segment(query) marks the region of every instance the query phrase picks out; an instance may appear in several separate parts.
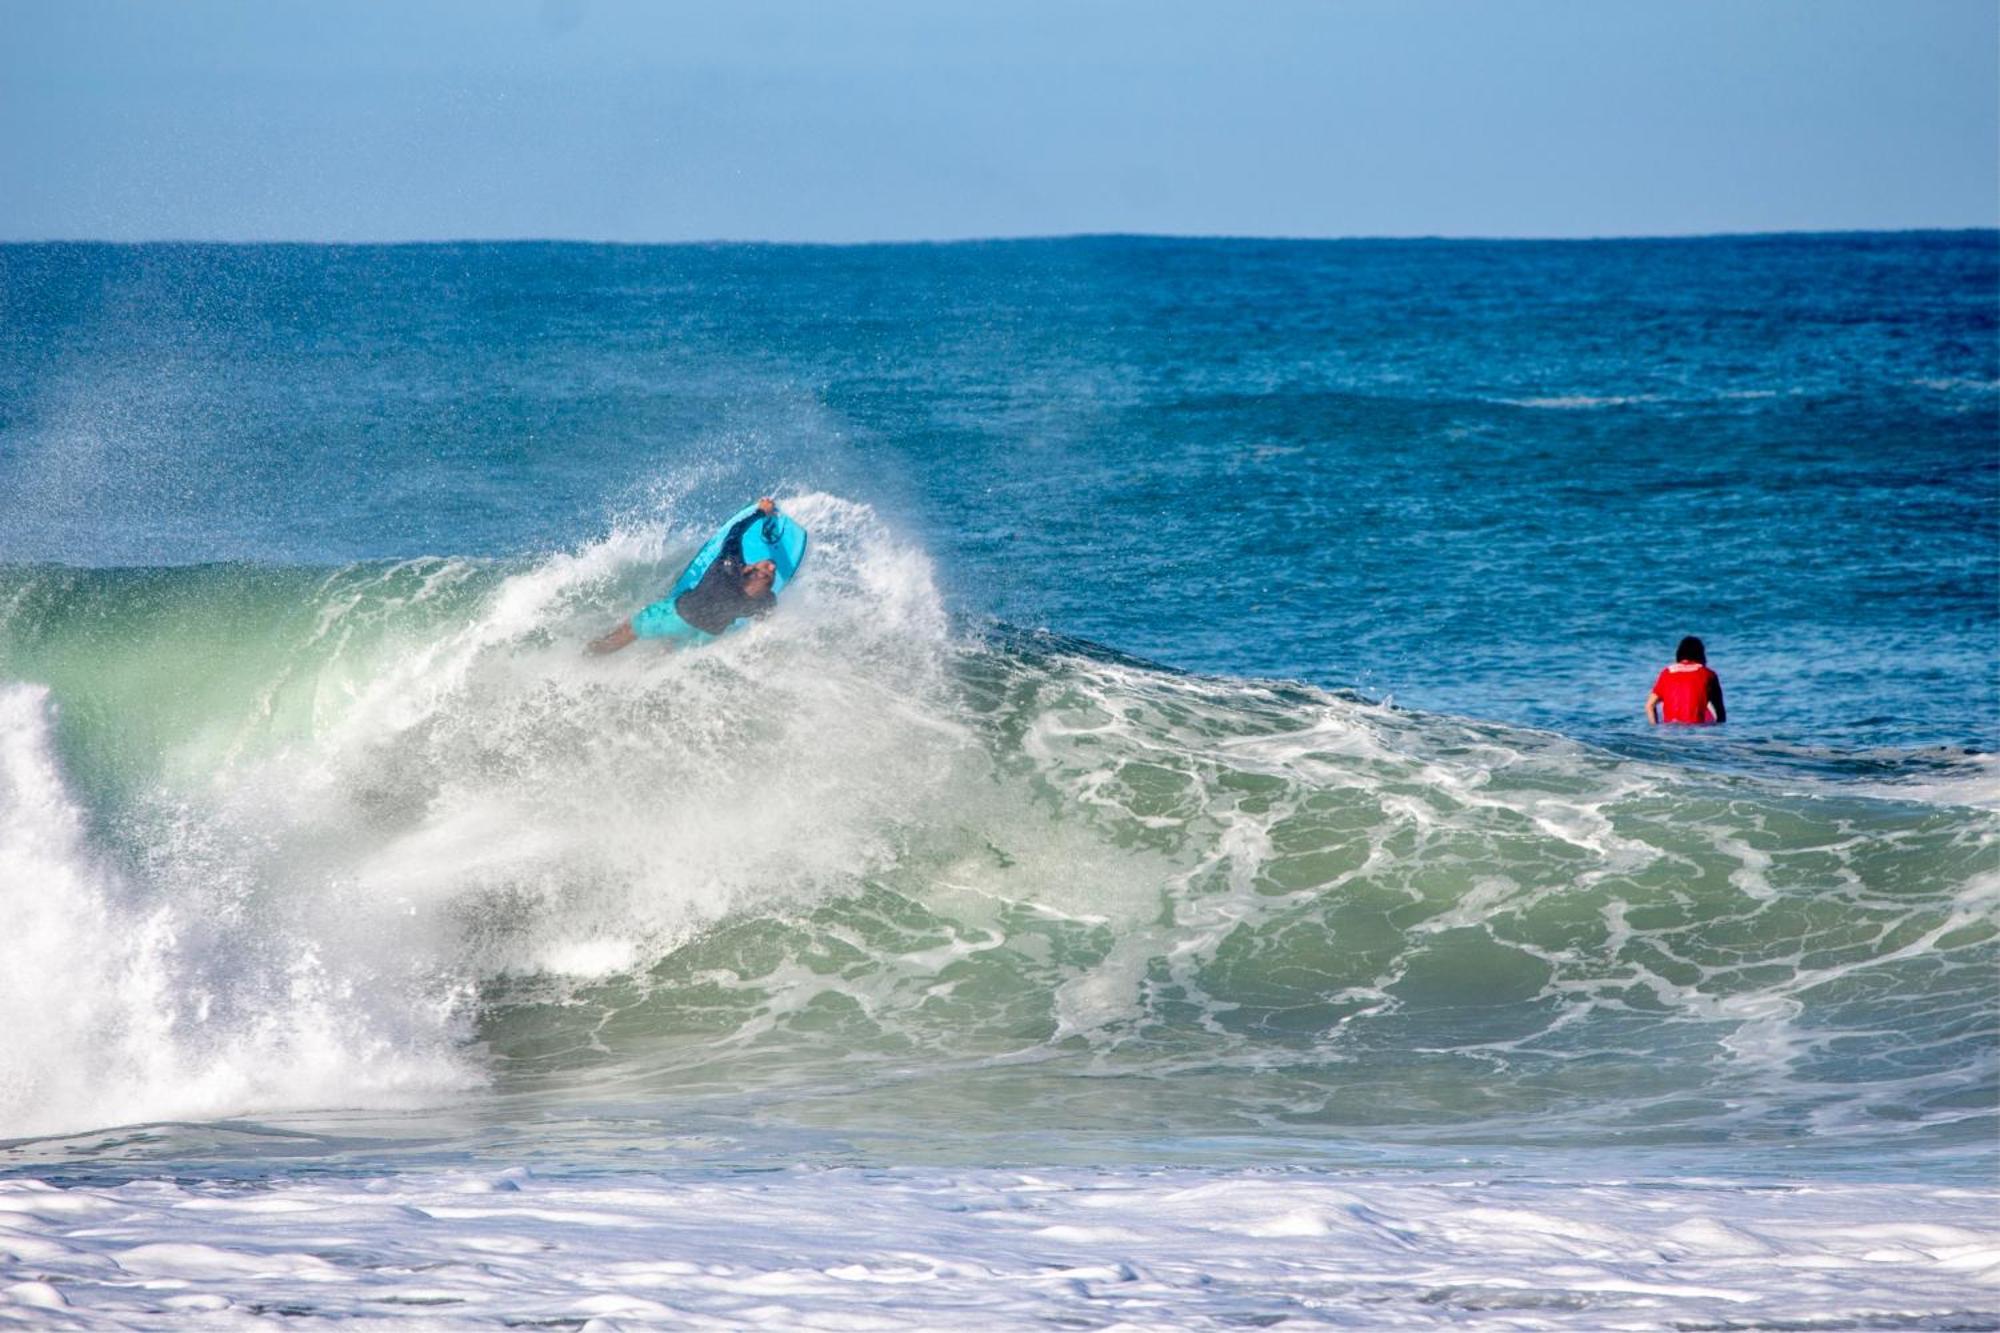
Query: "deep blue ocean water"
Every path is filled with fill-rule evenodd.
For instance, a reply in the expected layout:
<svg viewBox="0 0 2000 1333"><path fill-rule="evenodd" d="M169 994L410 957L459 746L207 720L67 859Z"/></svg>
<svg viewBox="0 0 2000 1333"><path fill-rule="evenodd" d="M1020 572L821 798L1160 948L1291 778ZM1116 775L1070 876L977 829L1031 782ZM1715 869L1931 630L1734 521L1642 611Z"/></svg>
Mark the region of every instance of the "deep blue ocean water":
<svg viewBox="0 0 2000 1333"><path fill-rule="evenodd" d="M0 989L0 1146L8 1172L85 1183L531 1165L580 1180L670 1160L699 1173L812 1163L888 1171L1355 1169L1558 1181L1566 1217L1652 1205L1579 1183L1636 1178L1920 1189L1852 1206L1922 1214L1993 1174L2000 1046L2000 234L1984 232L1539 243L1086 239L922 246L0 246L0 891L11 939ZM807 568L770 621L699 652L586 659L580 646L658 594L716 521L768 492L814 532ZM1726 728L1649 730L1639 703L1680 636L1701 634L1730 698ZM1264 1235L1332 1234L1280 1204ZM1573 1292L1547 1309L1611 1317ZM1758 1252L1699 1232L1710 1257Z"/></svg>
<svg viewBox="0 0 2000 1333"><path fill-rule="evenodd" d="M1074 634L1177 667L1356 687L1418 706L1600 735L1622 729L1681 634L1704 634L1736 699L1734 731L1794 744L1994 746L2000 401L1991 232L1570 243L1083 240L853 248L494 245L387 247L8 247L1 258L0 558L112 567L238 561L314 564L426 554L529 557L588 541L671 477L700 476L687 501L726 509L748 491L812 487L866 499L931 552L955 611Z"/></svg>

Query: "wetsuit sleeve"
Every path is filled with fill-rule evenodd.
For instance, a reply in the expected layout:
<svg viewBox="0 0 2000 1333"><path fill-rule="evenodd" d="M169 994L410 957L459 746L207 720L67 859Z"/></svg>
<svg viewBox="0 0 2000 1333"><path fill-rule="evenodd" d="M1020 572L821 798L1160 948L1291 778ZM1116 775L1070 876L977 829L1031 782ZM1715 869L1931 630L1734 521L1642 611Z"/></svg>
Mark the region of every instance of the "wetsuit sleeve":
<svg viewBox="0 0 2000 1333"><path fill-rule="evenodd" d="M739 566L743 565L742 540L750 526L766 517L760 510L754 510L751 514L740 520L729 529L715 563Z"/></svg>
<svg viewBox="0 0 2000 1333"><path fill-rule="evenodd" d="M1708 679L1707 702L1712 706L1717 724L1726 722L1726 710L1722 689L1718 675L1711 671Z"/></svg>

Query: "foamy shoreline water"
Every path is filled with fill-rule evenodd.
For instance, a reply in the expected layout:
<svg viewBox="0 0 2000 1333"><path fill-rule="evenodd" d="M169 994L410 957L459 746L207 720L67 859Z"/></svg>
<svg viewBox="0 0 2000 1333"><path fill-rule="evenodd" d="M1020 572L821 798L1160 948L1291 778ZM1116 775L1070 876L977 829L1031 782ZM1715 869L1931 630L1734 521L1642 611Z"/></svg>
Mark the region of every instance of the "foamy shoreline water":
<svg viewBox="0 0 2000 1333"><path fill-rule="evenodd" d="M1021 1327L1158 1328L1306 1323L1377 1328L1644 1329L2000 1328L2000 1190L1881 1184L1747 1186L1722 1183L1548 1183L1335 1176L1277 1171L1034 1171L835 1168L641 1175L541 1175L515 1170L223 1183L141 1179L110 1187L0 1180L0 1324L41 1328L397 1326L623 1328L771 1325L806 1328Z"/></svg>

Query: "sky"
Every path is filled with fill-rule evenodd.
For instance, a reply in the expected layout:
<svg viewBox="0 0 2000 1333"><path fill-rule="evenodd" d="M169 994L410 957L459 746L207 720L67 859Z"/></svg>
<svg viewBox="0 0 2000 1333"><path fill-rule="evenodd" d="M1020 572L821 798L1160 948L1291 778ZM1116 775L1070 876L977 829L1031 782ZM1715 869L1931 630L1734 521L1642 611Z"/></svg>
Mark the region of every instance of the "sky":
<svg viewBox="0 0 2000 1333"><path fill-rule="evenodd" d="M400 4L275 0L0 0L0 240L366 240L491 239L874 241L1094 233L1297 236L1582 236L1986 226L2000 222L2000 4L1987 0L1267 0L1251 3L1097 0L775 2L771 0L419 0Z"/></svg>

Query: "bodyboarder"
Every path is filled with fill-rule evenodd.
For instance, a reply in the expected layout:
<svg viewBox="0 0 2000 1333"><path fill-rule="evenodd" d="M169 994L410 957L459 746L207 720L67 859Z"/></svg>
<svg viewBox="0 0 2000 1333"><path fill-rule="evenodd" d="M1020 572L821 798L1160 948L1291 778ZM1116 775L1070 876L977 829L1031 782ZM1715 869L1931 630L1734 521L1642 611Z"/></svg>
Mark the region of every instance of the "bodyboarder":
<svg viewBox="0 0 2000 1333"><path fill-rule="evenodd" d="M676 646L691 646L711 641L738 619L765 615L775 604L776 564L769 559L746 564L743 558L742 539L751 525L777 514L775 500L763 496L752 511L729 529L719 552L695 586L676 596L671 595L651 604L588 646L592 654L614 653L640 638L661 638Z"/></svg>

